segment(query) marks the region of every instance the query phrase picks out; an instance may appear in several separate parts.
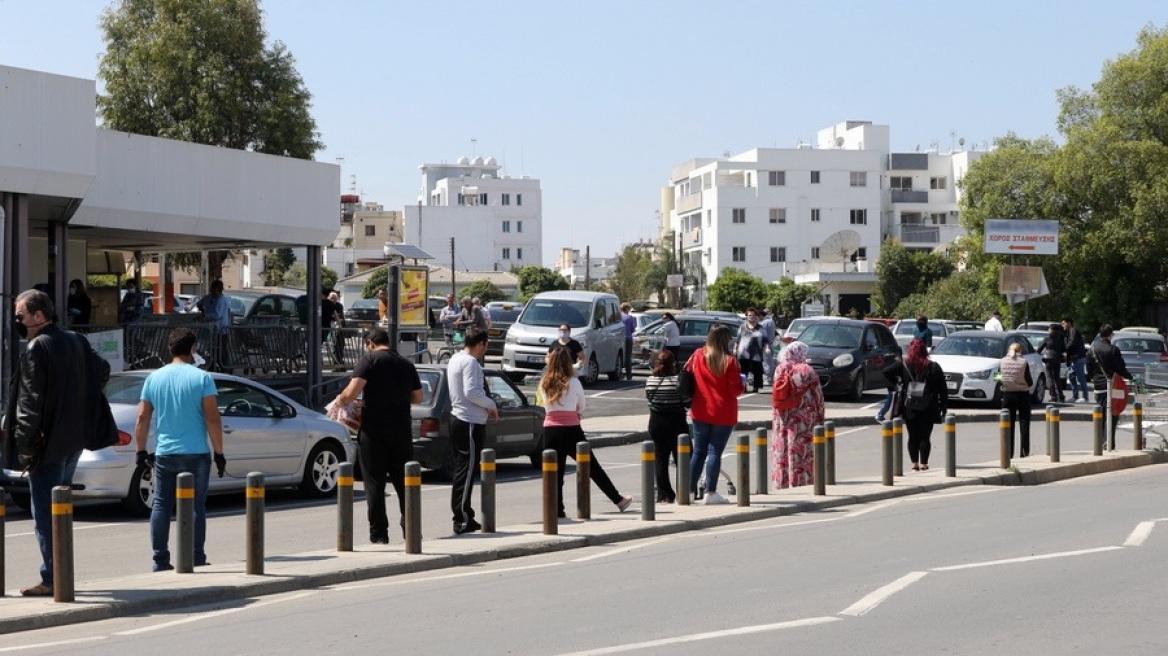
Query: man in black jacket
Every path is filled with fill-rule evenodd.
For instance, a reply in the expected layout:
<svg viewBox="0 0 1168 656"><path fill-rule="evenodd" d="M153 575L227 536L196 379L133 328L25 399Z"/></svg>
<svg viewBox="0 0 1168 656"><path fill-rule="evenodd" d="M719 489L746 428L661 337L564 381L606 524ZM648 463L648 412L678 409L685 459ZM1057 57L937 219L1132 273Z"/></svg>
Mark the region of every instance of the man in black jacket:
<svg viewBox="0 0 1168 656"><path fill-rule="evenodd" d="M1105 417L1110 413L1110 403L1107 397L1108 384L1113 375L1117 373L1127 379L1132 377L1128 370L1121 352L1111 342L1114 330L1110 324L1105 324L1099 328L1099 340L1088 350L1088 374L1092 381L1096 398L1096 404L1102 407ZM1114 450L1117 419L1113 416L1109 418L1110 428L1110 448Z"/></svg>
<svg viewBox="0 0 1168 656"><path fill-rule="evenodd" d="M9 467L19 469L27 465L34 531L42 556L41 583L21 590L24 596L51 596L53 592L53 561L51 495L53 487L70 484L82 449L101 441L96 434L110 430L108 426L97 428L94 411L101 397L100 389L109 378L109 364L90 347L85 337L60 329L53 320L54 308L48 295L38 290L27 290L18 295L15 302L15 331L29 340L12 380L5 417L7 436L4 452ZM18 455L25 464L13 461Z"/></svg>
<svg viewBox="0 0 1168 656"><path fill-rule="evenodd" d="M1085 371L1087 351L1082 334L1075 326L1072 318L1066 317L1062 322L1066 337L1067 348L1066 355L1073 403L1088 403L1089 399L1086 375Z"/></svg>

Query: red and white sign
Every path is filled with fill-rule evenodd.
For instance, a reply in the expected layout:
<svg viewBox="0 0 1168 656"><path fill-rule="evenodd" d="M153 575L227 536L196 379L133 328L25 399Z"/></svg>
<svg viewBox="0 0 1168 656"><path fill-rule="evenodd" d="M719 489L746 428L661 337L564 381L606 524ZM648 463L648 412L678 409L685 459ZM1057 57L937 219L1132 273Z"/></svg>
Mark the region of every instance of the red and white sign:
<svg viewBox="0 0 1168 656"><path fill-rule="evenodd" d="M1057 221L1049 220L1024 220L986 219L984 231L984 253L1020 255L1058 255L1059 226Z"/></svg>

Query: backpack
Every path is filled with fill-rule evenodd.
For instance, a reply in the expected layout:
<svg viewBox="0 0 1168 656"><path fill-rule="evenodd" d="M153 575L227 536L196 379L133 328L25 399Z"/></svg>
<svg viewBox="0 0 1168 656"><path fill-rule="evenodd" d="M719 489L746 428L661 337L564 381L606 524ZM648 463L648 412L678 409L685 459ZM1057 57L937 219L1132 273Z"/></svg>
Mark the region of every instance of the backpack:
<svg viewBox="0 0 1168 656"><path fill-rule="evenodd" d="M793 382L788 369L783 368L775 372L772 395L772 405L775 410L790 410L799 406L803 395L811 385L801 390Z"/></svg>
<svg viewBox="0 0 1168 656"><path fill-rule="evenodd" d="M911 372L905 364L904 366L907 377L906 381L905 408L916 412L922 412L928 409L930 400L926 388L927 386L926 381L928 376L929 368L927 367L919 374L924 376L918 380Z"/></svg>

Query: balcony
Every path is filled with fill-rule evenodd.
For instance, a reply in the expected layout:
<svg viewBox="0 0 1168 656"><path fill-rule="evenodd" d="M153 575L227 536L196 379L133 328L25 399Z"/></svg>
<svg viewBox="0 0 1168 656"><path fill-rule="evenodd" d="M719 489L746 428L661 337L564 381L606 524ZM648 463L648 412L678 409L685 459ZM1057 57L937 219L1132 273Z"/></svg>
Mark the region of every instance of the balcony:
<svg viewBox="0 0 1168 656"><path fill-rule="evenodd" d="M783 276L792 278L803 275L831 273L872 273L872 266L866 258L855 261L827 263L821 260L812 261L790 262L782 263Z"/></svg>
<svg viewBox="0 0 1168 656"><path fill-rule="evenodd" d="M682 247L684 248L700 246L702 244L701 233L701 228L694 228L682 233Z"/></svg>
<svg viewBox="0 0 1168 656"><path fill-rule="evenodd" d="M675 210L679 215L701 209L702 205L702 193L700 190L680 197L677 201Z"/></svg>
<svg viewBox="0 0 1168 656"><path fill-rule="evenodd" d="M900 241L903 243L915 243L940 244L940 226L912 225L902 225L900 227Z"/></svg>
<svg viewBox="0 0 1168 656"><path fill-rule="evenodd" d="M891 203L927 203L929 199L928 191L903 190L891 189Z"/></svg>

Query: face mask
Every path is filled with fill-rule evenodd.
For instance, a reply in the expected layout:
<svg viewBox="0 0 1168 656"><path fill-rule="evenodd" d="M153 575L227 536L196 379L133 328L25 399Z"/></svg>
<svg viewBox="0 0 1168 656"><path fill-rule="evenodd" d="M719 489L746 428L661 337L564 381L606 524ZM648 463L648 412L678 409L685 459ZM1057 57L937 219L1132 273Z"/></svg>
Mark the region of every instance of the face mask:
<svg viewBox="0 0 1168 656"><path fill-rule="evenodd" d="M21 321L14 319L15 333L22 339L26 339L28 334L28 328Z"/></svg>
<svg viewBox="0 0 1168 656"><path fill-rule="evenodd" d="M69 290L69 294L76 294L77 292L77 288L75 287L70 287Z"/></svg>
<svg viewBox="0 0 1168 656"><path fill-rule="evenodd" d="M572 334L568 331L561 331L559 334L560 338L565 339L570 339Z"/></svg>

